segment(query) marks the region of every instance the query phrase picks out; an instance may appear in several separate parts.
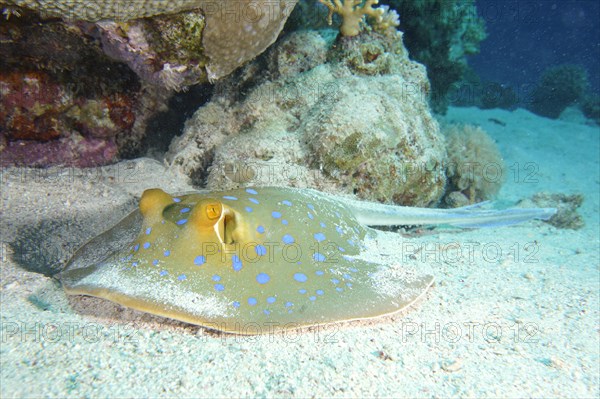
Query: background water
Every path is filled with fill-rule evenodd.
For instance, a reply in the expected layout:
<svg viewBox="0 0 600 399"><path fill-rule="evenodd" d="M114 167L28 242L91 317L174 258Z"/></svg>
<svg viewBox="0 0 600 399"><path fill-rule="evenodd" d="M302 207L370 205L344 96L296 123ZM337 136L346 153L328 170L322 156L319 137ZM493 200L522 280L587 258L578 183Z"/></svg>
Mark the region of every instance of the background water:
<svg viewBox="0 0 600 399"><path fill-rule="evenodd" d="M544 0L528 1L520 1L477 0L478 14L485 19L488 36L481 44L480 54L470 57L469 64L484 80L498 82L514 87L535 84L543 71L548 67L563 64L574 64L583 66L588 72L591 89L597 93L600 89L600 4L597 0L553 1Z"/></svg>

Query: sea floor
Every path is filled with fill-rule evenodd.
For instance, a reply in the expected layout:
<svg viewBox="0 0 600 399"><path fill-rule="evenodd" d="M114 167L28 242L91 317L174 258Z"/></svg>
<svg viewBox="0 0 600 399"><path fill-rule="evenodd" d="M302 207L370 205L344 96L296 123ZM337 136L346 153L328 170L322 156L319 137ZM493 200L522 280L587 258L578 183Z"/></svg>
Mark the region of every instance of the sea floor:
<svg viewBox="0 0 600 399"><path fill-rule="evenodd" d="M89 238L111 226L133 208L142 189L159 186L169 191L190 190L183 179L171 175L159 162L143 159L91 170L66 169L36 170L14 168L2 170L1 253L0 397L5 398L42 397L152 397L163 396L208 397L478 397L599 397L600 331L600 215L600 130L584 124L543 119L523 110L509 111L451 108L447 121L479 124L497 141L509 170L499 200L510 203L542 191L567 194L580 193L586 198L580 210L586 226L578 230L558 229L538 220L507 228L462 231L445 230L417 237L381 232L382 247L394 250L431 269L437 282L422 301L405 313L367 322L353 322L295 332L257 336L233 336L133 311L100 299L65 296L59 282L50 277L75 249Z"/></svg>

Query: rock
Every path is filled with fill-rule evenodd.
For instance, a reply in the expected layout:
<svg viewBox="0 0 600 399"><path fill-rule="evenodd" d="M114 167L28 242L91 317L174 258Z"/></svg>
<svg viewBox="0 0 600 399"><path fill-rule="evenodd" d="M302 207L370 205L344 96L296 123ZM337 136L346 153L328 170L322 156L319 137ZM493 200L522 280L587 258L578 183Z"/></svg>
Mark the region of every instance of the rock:
<svg viewBox="0 0 600 399"><path fill-rule="evenodd" d="M172 167L191 177L194 183L213 189L226 189L249 185L282 185L317 188L325 191L355 194L364 199L408 205L427 206L439 201L445 185L444 163L446 155L443 138L426 102L429 86L423 66L411 61L401 41L401 34L372 32L349 38L342 38L334 44L332 30L322 30L317 34L313 31L300 31L292 33L269 51L265 58L269 68L265 72L260 59L218 86L212 101L199 109L187 124L183 135L172 143L166 159ZM298 60L297 67L291 67L283 60Z"/></svg>

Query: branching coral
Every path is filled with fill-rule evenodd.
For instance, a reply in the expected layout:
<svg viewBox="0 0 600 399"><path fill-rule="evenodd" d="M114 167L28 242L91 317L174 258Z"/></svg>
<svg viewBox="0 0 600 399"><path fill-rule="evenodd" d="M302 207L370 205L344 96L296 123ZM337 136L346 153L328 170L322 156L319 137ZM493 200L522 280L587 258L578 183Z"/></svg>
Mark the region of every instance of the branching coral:
<svg viewBox="0 0 600 399"><path fill-rule="evenodd" d="M367 0L363 2L362 0L319 0L320 3L324 5L329 9L328 22L331 26L334 13L340 14L343 20L339 31L345 36L355 36L359 34L360 30L360 24L363 20L364 16L370 16L378 23L383 21L383 15L386 10L382 8L373 8L373 5L378 4L379 0Z"/></svg>

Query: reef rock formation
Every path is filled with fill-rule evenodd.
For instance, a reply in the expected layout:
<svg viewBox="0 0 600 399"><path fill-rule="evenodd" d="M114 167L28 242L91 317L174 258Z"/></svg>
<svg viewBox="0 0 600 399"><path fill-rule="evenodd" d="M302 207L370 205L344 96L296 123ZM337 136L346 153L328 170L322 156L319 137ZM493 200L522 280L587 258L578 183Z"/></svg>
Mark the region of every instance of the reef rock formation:
<svg viewBox="0 0 600 399"><path fill-rule="evenodd" d="M67 0L38 1L28 0L5 0L7 4L34 10L44 17L55 17L71 20L98 22L111 55L128 63L133 59L153 60L154 64L160 63L166 74L175 75L180 72L186 75L190 75L185 62L174 66L168 61L174 56L173 52L190 50L190 39L193 49L202 50L195 53L195 58L208 60L200 66L206 67L206 73L211 81L219 79L258 55L275 41L298 0L269 1L265 0L229 0L216 2L207 0L151 0L139 2L124 0L71 1ZM151 23L139 19L158 16L159 22ZM172 18L168 16L179 13L180 17ZM187 54L184 59L189 61L192 56Z"/></svg>
<svg viewBox="0 0 600 399"><path fill-rule="evenodd" d="M0 25L0 91L0 136L3 163L11 164L45 166L56 164L84 166L92 166L116 161L119 155L135 153L144 135L147 122L156 112L162 110L172 92L184 90L190 86L221 78L259 54L275 41L297 0L267 1L227 1L179 0L168 2L157 0L140 2L99 0L94 2L57 0L40 1L20 0L0 1L0 9L7 20ZM24 90L34 96L22 96ZM48 154L44 154L44 145L48 148Z"/></svg>
<svg viewBox="0 0 600 399"><path fill-rule="evenodd" d="M410 60L402 42L401 33L389 30L384 33L372 32L353 37L342 37L336 41L337 32L331 30L294 32L282 40L263 57L245 68L235 76L219 84L211 102L200 108L187 124L184 134L173 142L167 157L171 166L191 177L192 181L212 189L227 189L249 185L283 185L301 187L314 187L327 191L354 193L364 199L424 206L436 203L443 193L445 178L443 167L446 155L443 138L427 104L429 85L424 67Z"/></svg>

